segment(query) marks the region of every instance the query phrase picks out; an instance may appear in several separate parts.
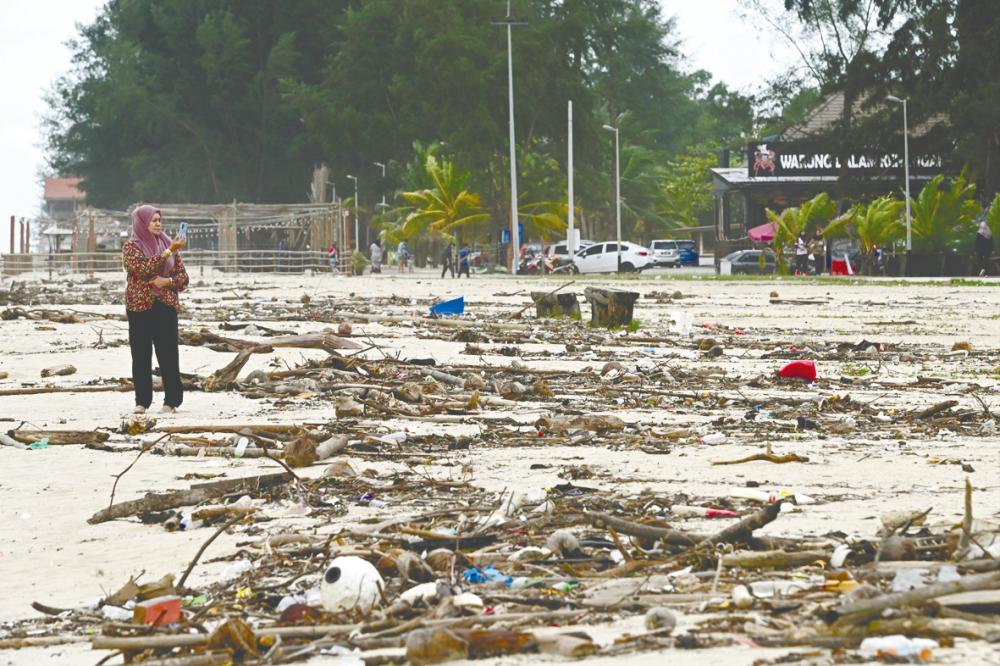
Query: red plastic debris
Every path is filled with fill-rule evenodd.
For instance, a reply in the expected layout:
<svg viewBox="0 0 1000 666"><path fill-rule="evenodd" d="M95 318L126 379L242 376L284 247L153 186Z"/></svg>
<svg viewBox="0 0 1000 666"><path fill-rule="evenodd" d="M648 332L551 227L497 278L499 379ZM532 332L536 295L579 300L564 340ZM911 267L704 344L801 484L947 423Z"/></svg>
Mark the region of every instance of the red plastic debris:
<svg viewBox="0 0 1000 666"><path fill-rule="evenodd" d="M736 517L739 515L737 512L729 510L708 508L705 512L705 517L709 518L728 517Z"/></svg>
<svg viewBox="0 0 1000 666"><path fill-rule="evenodd" d="M805 380L811 382L816 380L817 374L815 364L809 360L797 360L789 363L778 371L778 375L785 378L796 378Z"/></svg>
<svg viewBox="0 0 1000 666"><path fill-rule="evenodd" d="M150 624L154 626L163 626L180 621L182 601L179 596L161 596L137 603L133 612L133 621L137 624Z"/></svg>

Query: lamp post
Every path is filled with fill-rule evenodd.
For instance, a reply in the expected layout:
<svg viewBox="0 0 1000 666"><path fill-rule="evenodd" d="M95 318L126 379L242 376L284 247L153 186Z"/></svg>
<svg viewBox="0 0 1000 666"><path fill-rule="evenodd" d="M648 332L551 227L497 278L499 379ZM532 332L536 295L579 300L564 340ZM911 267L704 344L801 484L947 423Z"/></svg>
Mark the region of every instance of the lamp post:
<svg viewBox="0 0 1000 666"><path fill-rule="evenodd" d="M374 165L380 167L382 179L384 180L386 176L386 164L379 162L374 162ZM383 209L386 207L384 188L382 194L381 204L380 204ZM383 183L383 189L384 187L384 181Z"/></svg>
<svg viewBox="0 0 1000 666"><path fill-rule="evenodd" d="M516 275L519 256L519 225L516 158L515 145L514 103L513 90L512 47L512 26L525 24L513 20L511 13L511 0L507 0L507 14L502 24L506 25L507 33L508 68L509 127L510 178L511 210L511 273Z"/></svg>
<svg viewBox="0 0 1000 666"><path fill-rule="evenodd" d="M910 185L908 147L908 132L907 99L901 99L890 94L887 99L892 102L902 105L903 113L904 143L904 167L906 210L906 268L905 273L909 274L912 246Z"/></svg>
<svg viewBox="0 0 1000 666"><path fill-rule="evenodd" d="M604 124L602 128L613 133L615 140L615 193L616 215L617 264L617 271L621 273L621 208L620 185L620 161L619 138L619 128Z"/></svg>
<svg viewBox="0 0 1000 666"><path fill-rule="evenodd" d="M359 225L358 210L358 178L352 175L347 175L346 177L354 181L355 193L354 199L355 203L355 220L354 218L355 226L355 250L360 251Z"/></svg>

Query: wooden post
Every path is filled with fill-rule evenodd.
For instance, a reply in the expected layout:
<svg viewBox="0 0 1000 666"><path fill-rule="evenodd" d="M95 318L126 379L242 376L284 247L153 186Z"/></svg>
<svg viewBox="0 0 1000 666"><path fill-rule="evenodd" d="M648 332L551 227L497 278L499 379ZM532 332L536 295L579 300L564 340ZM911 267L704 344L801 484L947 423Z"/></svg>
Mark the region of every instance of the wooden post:
<svg viewBox="0 0 1000 666"><path fill-rule="evenodd" d="M25 253L30 253L30 220L25 220L24 224L25 238Z"/></svg>
<svg viewBox="0 0 1000 666"><path fill-rule="evenodd" d="M634 304L640 293L603 288L587 287L584 294L591 305L592 311L591 326L600 327L626 326L632 321Z"/></svg>
<svg viewBox="0 0 1000 666"><path fill-rule="evenodd" d="M536 307L536 317L541 318L567 318L580 319L582 314L576 294L570 293L554 294L550 292L531 292L530 295Z"/></svg>
<svg viewBox="0 0 1000 666"><path fill-rule="evenodd" d="M88 253L88 271L89 277L94 278L94 256L96 252L96 242L94 216L92 210L88 210L88 245L87 249Z"/></svg>
<svg viewBox="0 0 1000 666"><path fill-rule="evenodd" d="M77 255L78 243L78 222L76 218L73 221L71 241L71 272L76 273L78 269L78 259Z"/></svg>
<svg viewBox="0 0 1000 666"><path fill-rule="evenodd" d="M23 217L19 222L19 238L18 253L24 253L24 222Z"/></svg>
<svg viewBox="0 0 1000 666"><path fill-rule="evenodd" d="M15 253L15 216L11 214L10 219L10 253L13 254Z"/></svg>

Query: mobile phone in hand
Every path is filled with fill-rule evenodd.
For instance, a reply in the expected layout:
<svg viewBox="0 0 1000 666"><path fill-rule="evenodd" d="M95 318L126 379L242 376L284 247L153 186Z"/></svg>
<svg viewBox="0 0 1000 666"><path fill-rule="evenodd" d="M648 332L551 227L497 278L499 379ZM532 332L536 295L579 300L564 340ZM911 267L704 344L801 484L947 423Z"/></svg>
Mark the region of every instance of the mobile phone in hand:
<svg viewBox="0 0 1000 666"><path fill-rule="evenodd" d="M179 237L186 237L188 232L188 222L181 222L179 230Z"/></svg>

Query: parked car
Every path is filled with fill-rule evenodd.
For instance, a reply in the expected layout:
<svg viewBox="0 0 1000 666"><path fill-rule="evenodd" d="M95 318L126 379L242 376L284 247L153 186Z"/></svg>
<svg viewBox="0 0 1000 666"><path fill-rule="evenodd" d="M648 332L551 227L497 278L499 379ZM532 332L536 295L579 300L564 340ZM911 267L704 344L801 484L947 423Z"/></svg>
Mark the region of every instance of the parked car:
<svg viewBox="0 0 1000 666"><path fill-rule="evenodd" d="M769 250L748 249L736 251L724 257L720 262L720 273L736 275L743 274L773 274L775 270L775 254ZM764 261L763 269L761 265L761 259L763 255Z"/></svg>
<svg viewBox="0 0 1000 666"><path fill-rule="evenodd" d="M653 253L655 264L658 266L675 267L683 265L691 265L698 266L699 256L695 248L695 242L690 240L654 240L650 247Z"/></svg>
<svg viewBox="0 0 1000 666"><path fill-rule="evenodd" d="M568 271L573 262L573 257L569 251L568 244L565 240L546 247L543 265L545 272L553 272ZM593 241L585 240L581 239L578 243L578 251L594 244Z"/></svg>
<svg viewBox="0 0 1000 666"><path fill-rule="evenodd" d="M675 240L654 240L650 246L656 266L665 267L675 267L679 265L679 256L678 258L679 249Z"/></svg>
<svg viewBox="0 0 1000 666"><path fill-rule="evenodd" d="M615 241L591 245L579 251L574 258L574 272L583 273L608 273L618 271L618 245ZM648 248L629 242L621 242L621 272L641 271L656 265L651 252Z"/></svg>
<svg viewBox="0 0 1000 666"><path fill-rule="evenodd" d="M680 265L685 266L698 266L700 258L696 248L695 242L690 240L677 241L679 247L678 256Z"/></svg>

